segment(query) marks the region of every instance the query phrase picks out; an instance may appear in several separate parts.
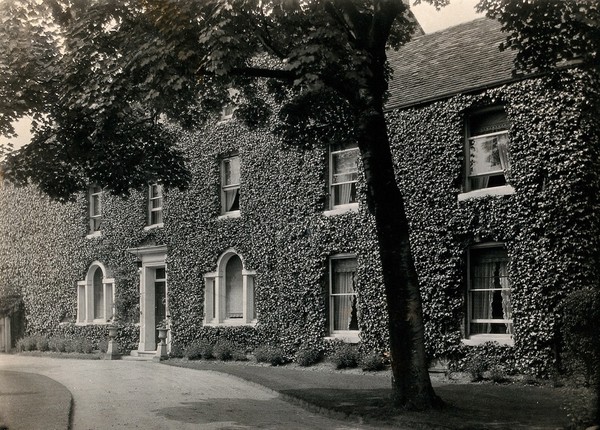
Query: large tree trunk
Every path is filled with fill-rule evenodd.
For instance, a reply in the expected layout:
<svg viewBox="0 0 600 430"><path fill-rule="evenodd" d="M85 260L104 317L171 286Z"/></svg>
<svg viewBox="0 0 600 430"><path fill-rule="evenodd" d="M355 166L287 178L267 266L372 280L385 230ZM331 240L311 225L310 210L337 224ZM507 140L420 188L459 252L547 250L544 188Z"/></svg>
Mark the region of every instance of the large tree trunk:
<svg viewBox="0 0 600 430"><path fill-rule="evenodd" d="M442 402L434 393L429 376L424 344L424 329L421 299L417 276L409 242L409 228L402 195L396 182L386 125L382 109L376 106L360 115L358 141L366 180L369 209L375 218L389 318L389 329L391 358L393 399L396 406L412 409L423 409L438 405Z"/></svg>

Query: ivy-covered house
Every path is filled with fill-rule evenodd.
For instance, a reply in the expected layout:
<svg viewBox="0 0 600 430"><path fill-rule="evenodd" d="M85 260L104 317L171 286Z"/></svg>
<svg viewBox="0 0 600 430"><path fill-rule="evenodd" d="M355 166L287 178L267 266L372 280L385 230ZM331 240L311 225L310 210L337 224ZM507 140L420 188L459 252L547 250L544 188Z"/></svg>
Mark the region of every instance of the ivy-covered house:
<svg viewBox="0 0 600 430"><path fill-rule="evenodd" d="M193 180L187 191L164 190L157 183L126 198L112 196L95 185L73 203L57 204L30 187L16 189L6 183L0 193L0 284L22 295L28 333L83 335L97 342L105 336L107 322L118 321L120 343L136 355L156 351L156 325L168 317L170 348L184 347L195 339L224 337L248 346L274 342L291 354L302 346L321 348L331 338L360 343L361 348L384 352L387 347L387 317L373 221L365 206L358 149L350 141L325 147L316 143L306 149L287 146L265 130L248 130L233 119L224 117L196 133L181 133L181 144L188 157ZM424 301L428 353L433 358L455 358L463 350L491 340L511 347L502 349L516 360L520 368L547 375L559 350L560 301L570 292L599 282L600 196L598 77L573 66L554 76L512 76L512 53L497 50L504 37L495 21L481 19L417 38L389 57L394 72L388 104L388 122L399 184L404 193L411 226L411 240Z"/></svg>

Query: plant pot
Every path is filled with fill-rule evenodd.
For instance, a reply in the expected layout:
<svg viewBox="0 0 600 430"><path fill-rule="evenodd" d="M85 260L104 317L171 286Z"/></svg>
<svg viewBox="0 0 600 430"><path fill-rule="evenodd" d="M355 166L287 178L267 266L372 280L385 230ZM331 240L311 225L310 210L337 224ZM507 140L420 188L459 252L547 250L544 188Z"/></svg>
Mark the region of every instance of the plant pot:
<svg viewBox="0 0 600 430"><path fill-rule="evenodd" d="M167 338L167 334L168 330L167 328L158 328L158 338L162 340L164 340Z"/></svg>
<svg viewBox="0 0 600 430"><path fill-rule="evenodd" d="M117 336L118 332L118 328L114 326L109 326L108 329L108 335L110 339L114 339Z"/></svg>

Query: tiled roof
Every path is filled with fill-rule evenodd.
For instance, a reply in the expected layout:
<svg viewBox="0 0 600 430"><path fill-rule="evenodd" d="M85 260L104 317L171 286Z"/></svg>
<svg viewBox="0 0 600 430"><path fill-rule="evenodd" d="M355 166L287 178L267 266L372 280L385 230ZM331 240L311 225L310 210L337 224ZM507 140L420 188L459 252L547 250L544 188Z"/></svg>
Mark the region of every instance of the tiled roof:
<svg viewBox="0 0 600 430"><path fill-rule="evenodd" d="M512 72L514 52L510 50L501 52L498 47L507 36L501 32L499 22L486 18L481 18L475 20L416 38L396 51L388 51L388 58L394 73L389 85L390 96L385 109L405 107L446 97L459 93L495 85L512 79Z"/></svg>

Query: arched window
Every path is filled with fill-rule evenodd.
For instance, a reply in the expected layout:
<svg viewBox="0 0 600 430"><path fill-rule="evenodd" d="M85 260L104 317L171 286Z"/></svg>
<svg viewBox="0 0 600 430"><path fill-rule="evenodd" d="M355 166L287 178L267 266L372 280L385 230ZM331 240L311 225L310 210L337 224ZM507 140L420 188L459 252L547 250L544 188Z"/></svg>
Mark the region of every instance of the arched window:
<svg viewBox="0 0 600 430"><path fill-rule="evenodd" d="M227 318L243 318L243 289L242 266L241 260L238 255L233 255L227 263L225 273L226 297L226 312Z"/></svg>
<svg viewBox="0 0 600 430"><path fill-rule="evenodd" d="M77 287L77 323L82 324L100 324L108 322L114 316L114 279L108 277L106 270L103 264L99 262L93 262L88 271L85 280L78 282Z"/></svg>
<svg viewBox="0 0 600 430"><path fill-rule="evenodd" d="M104 290L103 279L104 277L101 269L98 266L95 270L93 277L93 304L94 312L93 316L94 320L104 318Z"/></svg>
<svg viewBox="0 0 600 430"><path fill-rule="evenodd" d="M243 325L255 323L254 292L254 280L255 272L244 269L243 262L240 256L232 250L222 253L217 262L217 271L204 274L205 286L205 312L204 321L205 325Z"/></svg>

